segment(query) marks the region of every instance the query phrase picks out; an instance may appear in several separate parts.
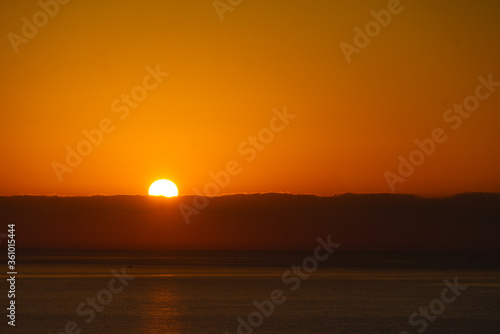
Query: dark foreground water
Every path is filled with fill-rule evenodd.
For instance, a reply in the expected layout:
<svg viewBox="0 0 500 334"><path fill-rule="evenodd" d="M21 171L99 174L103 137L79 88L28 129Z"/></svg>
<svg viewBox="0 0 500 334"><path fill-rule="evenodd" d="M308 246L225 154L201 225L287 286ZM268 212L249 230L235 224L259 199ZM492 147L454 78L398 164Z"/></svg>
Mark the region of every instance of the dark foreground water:
<svg viewBox="0 0 500 334"><path fill-rule="evenodd" d="M70 251L37 252L24 253L18 260L18 273L16 285L16 328L8 326L6 317L7 297L2 298L3 319L0 325L0 333L168 333L343 333L465 333L500 333L500 267L495 257L480 255L350 254L335 252L314 271L307 277L287 272L294 265L300 265L312 252L297 253L255 252L218 252ZM465 288L448 289L444 279L454 284L455 277ZM5 296L7 291L4 274L1 294ZM260 312L254 301L263 305ZM273 291L274 303L269 300ZM423 308L425 315L417 313Z"/></svg>

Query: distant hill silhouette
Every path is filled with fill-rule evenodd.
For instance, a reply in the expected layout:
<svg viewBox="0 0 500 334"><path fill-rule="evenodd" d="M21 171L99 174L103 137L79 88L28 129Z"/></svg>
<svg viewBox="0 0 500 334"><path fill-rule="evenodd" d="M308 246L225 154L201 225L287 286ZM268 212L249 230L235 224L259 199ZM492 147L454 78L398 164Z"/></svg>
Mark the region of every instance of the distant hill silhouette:
<svg viewBox="0 0 500 334"><path fill-rule="evenodd" d="M316 238L331 234L333 242L341 243L343 251L455 251L474 252L500 250L500 194L484 193L471 193L436 199L424 198L411 195L376 194L347 194L325 197L271 193L264 194L231 195L208 198L209 204L196 215L192 215L190 224L185 223L178 206L182 204L193 206L193 196L182 196L175 198L161 198L145 196L102 196L80 197L30 196L0 197L0 216L3 228L0 233L6 233L8 222L15 222L17 226L16 236L18 248L29 249L43 248L114 249L228 249L251 250L293 250L312 249L316 244Z"/></svg>

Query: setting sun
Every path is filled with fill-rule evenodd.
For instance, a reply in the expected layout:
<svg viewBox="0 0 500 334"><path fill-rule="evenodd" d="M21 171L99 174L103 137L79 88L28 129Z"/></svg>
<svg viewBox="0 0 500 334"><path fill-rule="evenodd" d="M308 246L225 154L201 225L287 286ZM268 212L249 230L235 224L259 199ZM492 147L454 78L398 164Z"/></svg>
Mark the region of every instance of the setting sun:
<svg viewBox="0 0 500 334"><path fill-rule="evenodd" d="M149 189L149 195L153 196L157 196L174 197L178 195L178 190L175 184L171 181L164 179L163 179L155 181L153 184L152 183Z"/></svg>

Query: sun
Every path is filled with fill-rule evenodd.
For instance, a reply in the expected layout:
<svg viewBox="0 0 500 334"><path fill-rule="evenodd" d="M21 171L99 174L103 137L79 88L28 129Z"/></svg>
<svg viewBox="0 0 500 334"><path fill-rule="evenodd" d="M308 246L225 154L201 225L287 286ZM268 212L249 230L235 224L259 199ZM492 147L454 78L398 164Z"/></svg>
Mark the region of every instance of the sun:
<svg viewBox="0 0 500 334"><path fill-rule="evenodd" d="M149 189L149 195L153 196L157 196L174 197L178 195L178 190L175 184L171 181L165 179L161 179L156 181L152 183Z"/></svg>

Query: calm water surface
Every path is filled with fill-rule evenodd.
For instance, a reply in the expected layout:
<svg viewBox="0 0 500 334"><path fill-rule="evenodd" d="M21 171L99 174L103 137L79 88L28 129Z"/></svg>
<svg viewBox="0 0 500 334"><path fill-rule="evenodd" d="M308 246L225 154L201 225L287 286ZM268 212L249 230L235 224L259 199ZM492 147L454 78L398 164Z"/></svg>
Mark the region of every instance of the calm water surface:
<svg viewBox="0 0 500 334"><path fill-rule="evenodd" d="M238 333L238 317L247 320L249 314L257 310L253 302L267 300L273 290L280 289L286 299L281 305L275 305L272 315L263 318L263 324L255 328L240 329L239 333L381 333L416 333L422 326L410 326L408 319L412 313L440 298L445 279L452 281L457 276L459 283L469 286L432 321L428 321L425 333L500 333L500 267L495 259L481 256L425 254L355 254L335 253L292 292L294 284L282 282L282 274L311 253L245 252L170 252L116 251L92 252L72 251L58 252L38 251L23 254L19 260L16 297L17 307L16 328L6 327L6 321L0 325L0 333L66 333L67 322L74 322L74 332L103 334L114 333L184 333L188 334L209 333ZM126 273L135 277L121 292L107 293L113 270L121 272L124 267ZM99 313L87 304L87 298L95 299L99 293L106 305L98 304ZM81 311L88 313L77 315L77 309L84 302ZM117 280L112 288L118 289L120 285Z"/></svg>

